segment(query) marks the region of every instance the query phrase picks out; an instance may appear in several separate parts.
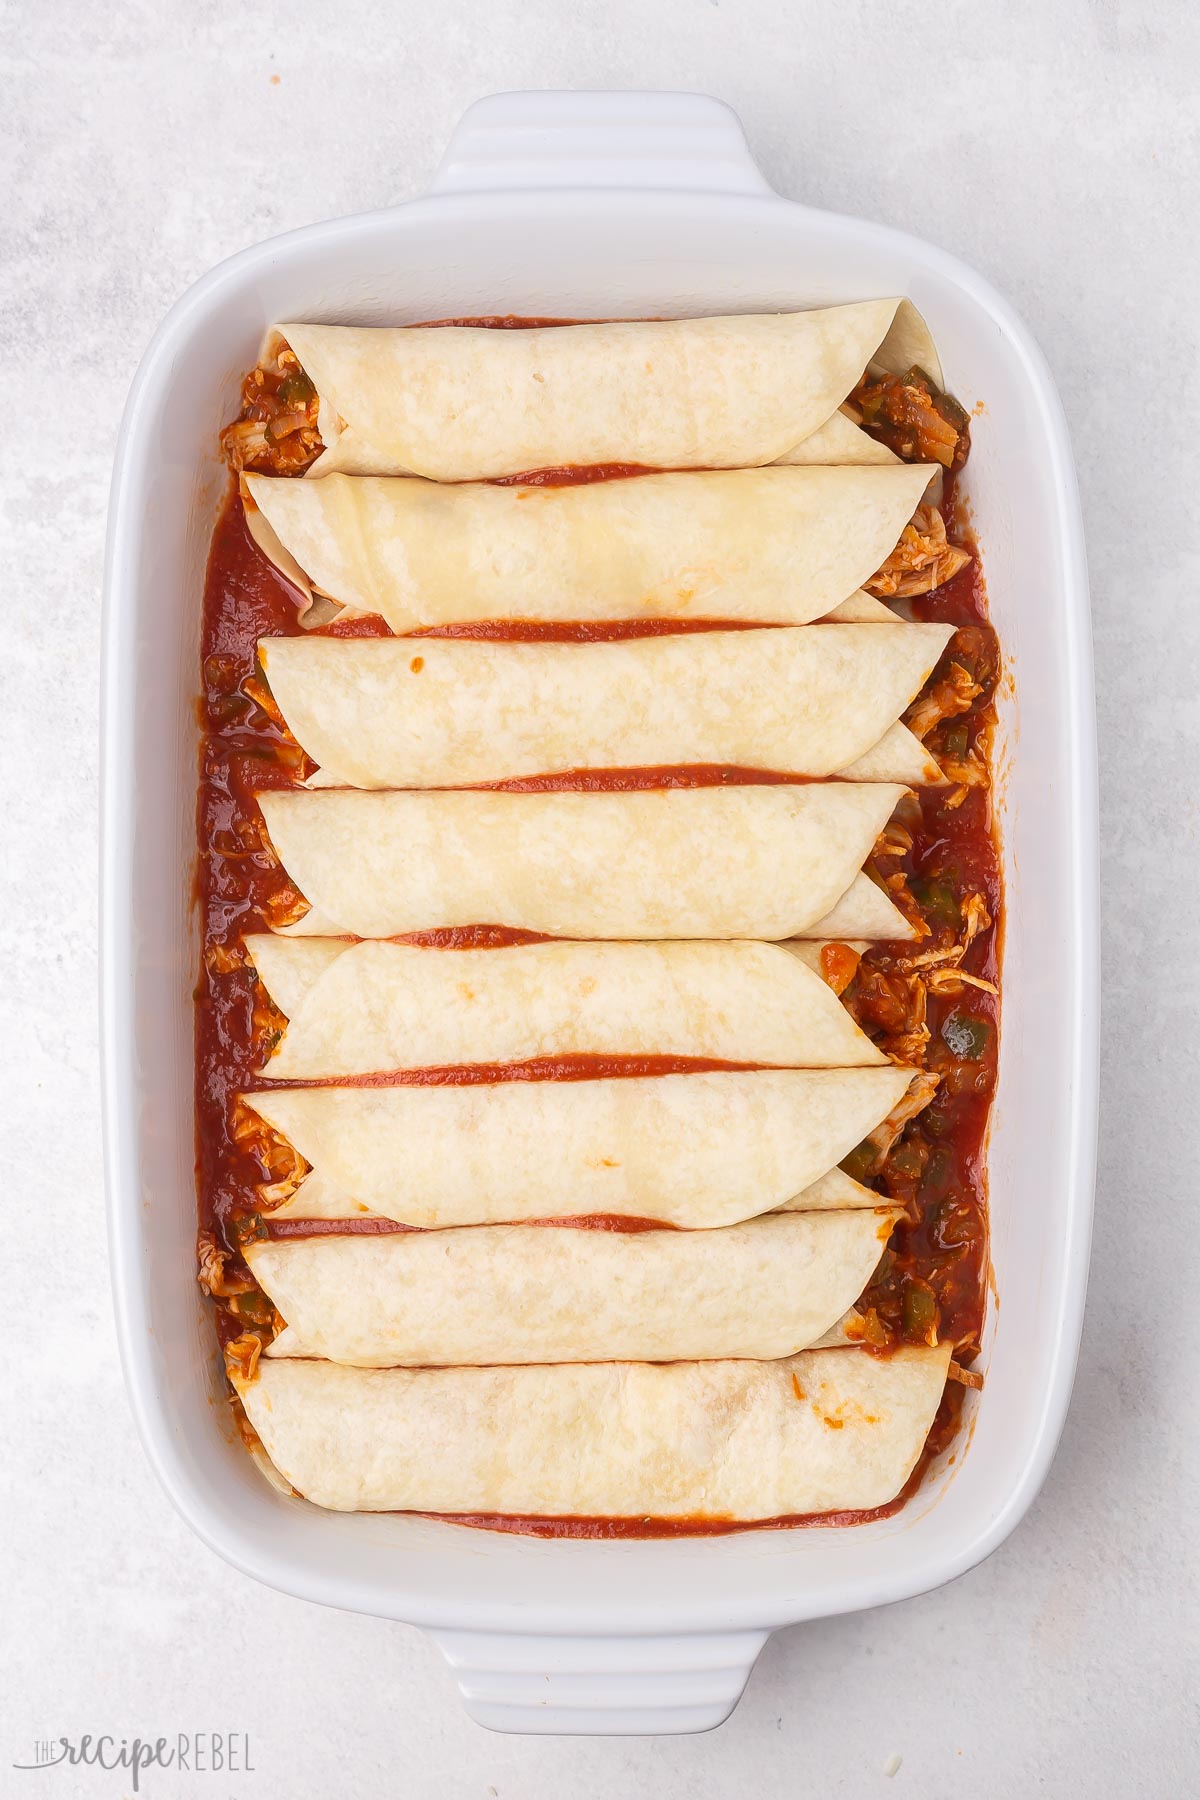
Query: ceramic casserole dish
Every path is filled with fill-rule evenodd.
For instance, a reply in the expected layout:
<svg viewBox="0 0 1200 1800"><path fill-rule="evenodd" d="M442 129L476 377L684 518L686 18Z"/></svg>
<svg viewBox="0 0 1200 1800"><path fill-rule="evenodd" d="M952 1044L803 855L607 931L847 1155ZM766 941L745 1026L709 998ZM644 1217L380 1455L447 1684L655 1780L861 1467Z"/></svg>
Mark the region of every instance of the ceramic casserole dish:
<svg viewBox="0 0 1200 1800"><path fill-rule="evenodd" d="M736 117L716 100L685 94L531 93L484 99L461 120L428 195L395 208L304 229L235 256L194 285L167 317L139 368L122 425L110 511L104 656L103 1020L106 1157L113 1280L126 1377L143 1442L169 1496L206 1543L254 1578L309 1600L425 1626L451 1661L471 1715L492 1728L532 1732L680 1732L709 1728L728 1716L771 1629L916 1595L968 1570L1013 1531L1044 1480L1068 1407L1083 1308L1092 1199L1097 1074L1097 832L1088 598L1078 496L1066 427L1049 372L1025 328L987 283L941 251L882 227L816 211L774 195L751 161ZM195 816L197 648L205 555L227 480L216 442L269 321L284 317L376 325L504 312L566 318L673 316L795 309L886 294L909 294L930 323L956 394L985 404L965 485L1007 663L997 754L1007 913L1003 1039L989 1155L994 1302L963 1435L900 1513L872 1524L643 1541L549 1540L465 1529L414 1516L330 1513L268 1487L232 1431L217 1348L196 1282L191 998L198 948L190 888Z"/></svg>

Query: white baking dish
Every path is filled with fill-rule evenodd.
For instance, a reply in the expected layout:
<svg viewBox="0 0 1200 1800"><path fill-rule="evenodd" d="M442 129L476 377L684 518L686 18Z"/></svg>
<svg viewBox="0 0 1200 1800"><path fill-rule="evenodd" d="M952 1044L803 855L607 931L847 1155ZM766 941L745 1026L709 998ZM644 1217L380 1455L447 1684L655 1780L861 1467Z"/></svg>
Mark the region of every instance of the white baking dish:
<svg viewBox="0 0 1200 1800"><path fill-rule="evenodd" d="M916 1595L970 1568L1018 1523L1046 1475L1069 1401L1084 1299L1093 1181L1098 970L1094 734L1086 573L1072 457L1053 383L1025 328L991 288L941 251L883 228L811 210L771 194L749 157L736 117L716 101L686 94L538 94L495 96L469 109L427 197L398 208L305 229L236 256L193 286L165 320L136 377L120 437L111 507L104 652L103 1027L112 1272L127 1382L146 1449L173 1501L205 1541L246 1573L300 1597L430 1627L453 1665L474 1718L503 1730L669 1732L703 1729L727 1717L771 1628ZM547 316L684 315L802 307L885 294L910 294L930 322L956 395L985 402L969 467L969 494L1014 692L1002 700L1003 818L1008 914L1001 1074L990 1153L993 1258L998 1288L983 1355L988 1380L965 1443L897 1517L857 1529L814 1529L659 1542L548 1542L467 1530L404 1516L332 1515L270 1489L231 1433L211 1321L195 1287L191 997L198 948L188 889L193 854L198 624L206 548L225 481L215 444L268 320L291 317L373 324L506 311Z"/></svg>

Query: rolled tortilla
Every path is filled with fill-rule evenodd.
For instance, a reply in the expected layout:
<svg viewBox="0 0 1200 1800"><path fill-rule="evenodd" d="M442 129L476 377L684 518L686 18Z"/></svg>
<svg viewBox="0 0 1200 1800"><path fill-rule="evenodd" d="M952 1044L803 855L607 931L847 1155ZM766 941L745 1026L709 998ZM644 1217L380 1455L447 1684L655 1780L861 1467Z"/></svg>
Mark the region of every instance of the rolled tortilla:
<svg viewBox="0 0 1200 1800"><path fill-rule="evenodd" d="M383 1215L372 1214L367 1206L351 1197L319 1170L311 1170L287 1200L270 1210L269 1221L317 1221L323 1226L341 1221L353 1224L364 1219L379 1220ZM853 1208L878 1208L882 1202L879 1194L854 1180L839 1168L833 1167L803 1190L783 1203L776 1212L843 1211Z"/></svg>
<svg viewBox="0 0 1200 1800"><path fill-rule="evenodd" d="M834 414L874 357L885 354L892 329L929 334L909 303L891 298L802 312L672 320L607 322L500 331L477 327L376 329L281 322L268 336L286 340L317 390L323 451L309 474L415 474L446 482L486 479L562 465L631 464L664 469L742 467L765 464L787 454Z"/></svg>
<svg viewBox="0 0 1200 1800"><path fill-rule="evenodd" d="M709 764L730 765L818 778L846 770L874 750L874 762L891 760L881 741L928 679L954 631L949 625L895 623L708 632L581 644L292 636L259 640L258 655L276 702L293 735L332 784L364 788L446 787L573 771ZM908 785L923 781L931 760L915 737L888 740L897 763L882 777Z"/></svg>
<svg viewBox="0 0 1200 1800"><path fill-rule="evenodd" d="M854 466L893 465L901 460L882 443L872 437L840 411L832 414L828 420L793 450L776 459L772 466Z"/></svg>
<svg viewBox="0 0 1200 1800"><path fill-rule="evenodd" d="M868 751L836 772L840 780L868 782L895 781L902 785L912 787L946 785L940 765L923 744L899 719Z"/></svg>
<svg viewBox="0 0 1200 1800"><path fill-rule="evenodd" d="M595 1230L514 1225L367 1236L326 1236L249 1245L245 1255L252 1274L288 1324L270 1354L315 1357L366 1367L476 1365L785 1357L805 1349L836 1323L867 1286L901 1209L773 1215L712 1232Z"/></svg>
<svg viewBox="0 0 1200 1800"><path fill-rule="evenodd" d="M927 376L938 389L945 389L945 377L929 326L920 312L909 299L901 299L886 336L872 356L868 365L869 373L875 376L885 373L904 375L915 367Z"/></svg>
<svg viewBox="0 0 1200 1800"><path fill-rule="evenodd" d="M444 486L421 480L330 477L317 483L249 474L245 484L258 510L247 510L251 534L282 572L355 612L380 614L395 632L484 620L591 621L630 618L721 619L800 625L827 613L873 574L889 555L922 498L929 470L899 463L889 467L765 469L663 474L566 486Z"/></svg>
<svg viewBox="0 0 1200 1800"><path fill-rule="evenodd" d="M242 1098L333 1186L373 1212L403 1224L432 1227L599 1215L641 1218L697 1229L729 1224L781 1207L831 1169L892 1111L907 1091L913 1070L889 1064L874 1068L701 1073L580 1080L513 1081L478 1084L274 1088L247 1093Z"/></svg>
<svg viewBox="0 0 1200 1800"><path fill-rule="evenodd" d="M274 1465L301 1494L327 1509L750 1521L881 1506L896 1497L916 1464L943 1392L950 1352L947 1345L877 1357L852 1348L811 1351L776 1362L610 1363L477 1369L367 1370L320 1362L262 1358L255 1379L237 1384L247 1414Z"/></svg>
<svg viewBox="0 0 1200 1800"><path fill-rule="evenodd" d="M859 872L904 790L894 784L834 783L586 793L268 791L257 796L276 855L327 931L376 938L484 922L568 938L782 938L800 934L828 914Z"/></svg>
<svg viewBox="0 0 1200 1800"><path fill-rule="evenodd" d="M879 1194L856 1181L836 1165L798 1194L783 1203L777 1210L782 1212L839 1211L860 1207L878 1207L882 1202Z"/></svg>
<svg viewBox="0 0 1200 1800"><path fill-rule="evenodd" d="M869 940L876 941L912 941L918 934L889 896L864 873L860 873L830 910L818 921L793 935L798 940L841 941Z"/></svg>
<svg viewBox="0 0 1200 1800"><path fill-rule="evenodd" d="M826 915L800 931L790 942L839 940L912 941L917 933L887 894L866 873L860 873ZM345 934L345 928L313 907L293 924L280 928L280 935L298 938L326 937Z"/></svg>
<svg viewBox="0 0 1200 1800"><path fill-rule="evenodd" d="M450 950L381 942L288 938L267 934L244 940L260 979L289 1024L262 1071L273 1080L300 1081L415 1069L583 1055L680 1056L792 1067L875 1067L886 1061L817 973L779 946L749 942L581 943L555 942L498 949Z"/></svg>
<svg viewBox="0 0 1200 1800"><path fill-rule="evenodd" d="M264 1352L272 1358L332 1360L367 1367L410 1366L401 1359L385 1362L368 1359L333 1358L326 1356L312 1343L302 1338L295 1327L287 1324ZM817 1337L804 1345L808 1349L822 1349L863 1343L864 1337L862 1314L855 1308L851 1308ZM493 1359L481 1357L466 1359L487 1366ZM509 1228L493 1227L464 1228L462 1229L490 1231ZM324 1237L323 1242L349 1241L353 1240ZM542 1227L513 1227L514 1230L537 1229ZM506 1360L520 1362L519 1357Z"/></svg>
<svg viewBox="0 0 1200 1800"><path fill-rule="evenodd" d="M860 589L856 591L823 617L822 623L876 623L893 624L900 622L899 615L885 602Z"/></svg>
<svg viewBox="0 0 1200 1800"><path fill-rule="evenodd" d="M328 1358L313 1343L303 1339L295 1326L285 1325L264 1353L273 1358L334 1360L366 1367L409 1366L401 1358L394 1362L382 1362L371 1359ZM853 1306L817 1337L804 1345L808 1349L823 1349L864 1343L863 1315ZM357 1239L322 1236L320 1242L364 1241L361 1237ZM469 1227L462 1230L494 1231L508 1228L492 1227ZM468 1360L487 1366L493 1359L482 1357ZM514 1230L539 1229L543 1227L513 1227Z"/></svg>
<svg viewBox="0 0 1200 1800"><path fill-rule="evenodd" d="M945 785L945 778L937 761L914 734L898 720L875 744L852 763L836 772L837 779L868 782L889 781L912 787ZM317 770L302 784L309 790L347 785L323 770ZM566 788L586 786L585 778L576 771L561 772L561 785Z"/></svg>
<svg viewBox="0 0 1200 1800"><path fill-rule="evenodd" d="M945 785L945 778L935 758L904 724L897 721L869 752L838 772L841 778L867 781L889 779L888 770L904 767L914 771L906 780L910 786ZM890 606L860 589L822 618L821 624L898 624L899 616Z"/></svg>

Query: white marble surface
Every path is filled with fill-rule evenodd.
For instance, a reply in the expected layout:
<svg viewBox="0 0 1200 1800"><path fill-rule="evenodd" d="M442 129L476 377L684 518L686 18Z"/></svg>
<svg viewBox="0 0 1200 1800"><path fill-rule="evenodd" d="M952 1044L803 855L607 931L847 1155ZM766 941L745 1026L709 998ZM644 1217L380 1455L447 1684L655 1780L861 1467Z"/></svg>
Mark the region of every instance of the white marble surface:
<svg viewBox="0 0 1200 1800"><path fill-rule="evenodd" d="M2 13L3 153L4 593L2 864L6 1389L1 1467L0 1794L123 1794L117 1776L14 1773L38 1736L86 1731L252 1730L256 1774L236 1780L146 1776L143 1793L304 1800L693 1800L877 1794L1108 1800L1181 1794L1194 1778L1196 1403L1184 1366L1196 1302L1197 736L1196 250L1198 17L1185 0L890 0L585 0L196 4L186 0L9 0ZM462 107L482 92L521 86L698 87L734 103L767 174L785 194L915 229L983 268L1024 312L1054 366L1075 432L1090 540L1100 701L1106 973L1105 1110L1093 1280L1078 1387L1058 1461L1028 1521L989 1563L947 1589L893 1609L793 1631L773 1640L733 1721L704 1739L620 1742L498 1740L465 1720L448 1675L416 1631L315 1609L253 1587L194 1542L157 1489L135 1441L117 1367L105 1272L94 1016L98 597L109 461L126 385L155 323L185 285L226 253L294 224L394 201L420 189ZM892 76L912 80L913 100L890 97Z"/></svg>

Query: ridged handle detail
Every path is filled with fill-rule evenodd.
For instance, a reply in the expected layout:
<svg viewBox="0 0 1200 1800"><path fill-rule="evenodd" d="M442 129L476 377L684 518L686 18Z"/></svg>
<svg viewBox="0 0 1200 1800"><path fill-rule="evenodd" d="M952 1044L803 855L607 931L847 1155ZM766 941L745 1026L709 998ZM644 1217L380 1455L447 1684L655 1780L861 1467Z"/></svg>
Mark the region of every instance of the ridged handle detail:
<svg viewBox="0 0 1200 1800"><path fill-rule="evenodd" d="M701 1732L721 1724L735 1708L768 1633L760 1631L654 1636L581 1637L438 1631L432 1634L455 1674L468 1712L481 1725L500 1732L578 1735L650 1735Z"/></svg>
<svg viewBox="0 0 1200 1800"><path fill-rule="evenodd" d="M772 192L750 154L738 116L726 104L708 95L666 92L587 92L531 91L492 95L473 104L458 122L430 188L432 195L558 189L620 189L762 195Z"/></svg>

